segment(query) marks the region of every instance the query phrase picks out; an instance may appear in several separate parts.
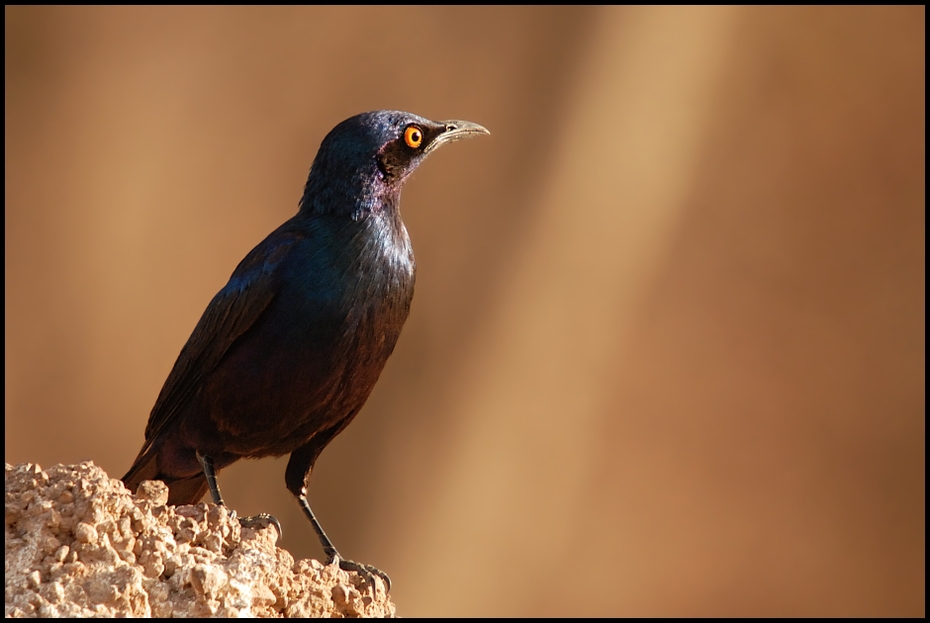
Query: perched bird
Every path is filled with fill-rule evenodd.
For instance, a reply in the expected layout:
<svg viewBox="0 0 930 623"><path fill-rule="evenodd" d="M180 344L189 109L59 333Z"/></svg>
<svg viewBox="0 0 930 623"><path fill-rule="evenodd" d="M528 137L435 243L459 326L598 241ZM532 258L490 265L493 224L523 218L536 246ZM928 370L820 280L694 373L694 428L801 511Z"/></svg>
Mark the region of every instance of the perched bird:
<svg viewBox="0 0 930 623"><path fill-rule="evenodd" d="M375 111L354 116L336 125L323 140L313 162L297 212L248 253L207 308L180 353L152 409L145 432L145 443L123 481L134 492L143 480L163 480L169 487L169 504L196 504L209 488L215 503L223 504L215 473L242 458L290 455L284 480L314 527L329 563L337 560L342 568L370 578L375 573L390 587L388 576L374 567L346 560L338 553L310 509L306 488L314 464L324 447L351 422L366 401L396 343L409 311L416 277L412 247L400 213L400 192L409 175L437 148L452 141L489 133L483 126L463 121L436 122L402 111Z"/></svg>

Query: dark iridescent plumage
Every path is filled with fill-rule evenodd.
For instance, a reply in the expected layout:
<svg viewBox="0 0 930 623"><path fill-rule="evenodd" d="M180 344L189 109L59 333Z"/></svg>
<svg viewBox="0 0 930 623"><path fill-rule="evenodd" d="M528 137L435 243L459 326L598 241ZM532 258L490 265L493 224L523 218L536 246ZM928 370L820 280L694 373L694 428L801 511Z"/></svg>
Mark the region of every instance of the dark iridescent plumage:
<svg viewBox="0 0 930 623"><path fill-rule="evenodd" d="M362 408L395 345L408 314L414 288L415 264L411 245L399 211L400 192L406 178L435 147L453 140L488 132L482 127L462 121L435 122L404 112L378 111L357 115L337 125L323 140L310 172L298 213L269 235L242 260L223 289L212 300L182 350L157 399L146 428L144 446L123 481L134 491L143 480L160 479L169 484L171 504L197 503L208 489L207 474L241 459L291 454L285 477L287 488L296 496L317 531L329 559L338 556L310 510L306 497L306 481L320 452ZM384 575L372 568L342 560L344 568ZM412 148L404 131L421 132L420 143ZM221 503L218 487L213 489L215 501Z"/></svg>

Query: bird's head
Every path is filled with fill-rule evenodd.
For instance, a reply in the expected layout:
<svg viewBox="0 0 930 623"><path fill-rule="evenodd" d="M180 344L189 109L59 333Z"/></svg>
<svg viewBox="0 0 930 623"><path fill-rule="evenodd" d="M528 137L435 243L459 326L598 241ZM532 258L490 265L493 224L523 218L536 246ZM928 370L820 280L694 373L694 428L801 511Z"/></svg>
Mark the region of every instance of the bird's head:
<svg viewBox="0 0 930 623"><path fill-rule="evenodd" d="M410 113L398 111L374 111L356 115L336 125L323 140L313 163L301 203L301 210L322 213L348 213L355 218L388 205L396 205L404 181L430 153L444 144L469 137L490 133L484 127L471 122L455 120L445 121L432 121Z"/></svg>

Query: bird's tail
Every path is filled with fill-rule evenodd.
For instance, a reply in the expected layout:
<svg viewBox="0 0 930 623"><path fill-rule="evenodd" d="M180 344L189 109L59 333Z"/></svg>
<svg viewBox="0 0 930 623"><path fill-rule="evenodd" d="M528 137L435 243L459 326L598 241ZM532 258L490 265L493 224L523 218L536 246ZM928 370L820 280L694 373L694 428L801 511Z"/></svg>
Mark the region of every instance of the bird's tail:
<svg viewBox="0 0 930 623"><path fill-rule="evenodd" d="M199 502L209 488L203 472L190 477L180 478L172 477L161 473L157 466L157 450L150 446L142 451L136 459L128 472L121 479L128 489L135 493L140 483L146 480L160 480L169 486L169 493L168 504L172 505L195 504Z"/></svg>

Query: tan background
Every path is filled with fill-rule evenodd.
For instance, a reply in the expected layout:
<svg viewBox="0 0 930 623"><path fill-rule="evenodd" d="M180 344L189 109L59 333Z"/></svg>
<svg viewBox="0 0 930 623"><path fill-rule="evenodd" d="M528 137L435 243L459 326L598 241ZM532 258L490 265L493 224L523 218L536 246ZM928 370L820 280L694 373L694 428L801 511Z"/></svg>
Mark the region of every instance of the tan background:
<svg viewBox="0 0 930 623"><path fill-rule="evenodd" d="M312 504L342 552L389 571L401 615L923 615L925 606L924 8L671 9L302 8L148 9L7 8L6 13L6 460L46 465L92 459L118 478L140 448L145 420L172 363L205 306L247 251L294 212L316 146L333 124L362 110L397 107L435 118L464 118L487 125L493 136L441 150L409 182L402 207L420 264L414 308L394 355L362 415L323 453L311 491ZM241 513L273 512L285 525L283 545L299 556L321 556L311 530L283 485L284 458L237 464L220 475L227 501Z"/></svg>

